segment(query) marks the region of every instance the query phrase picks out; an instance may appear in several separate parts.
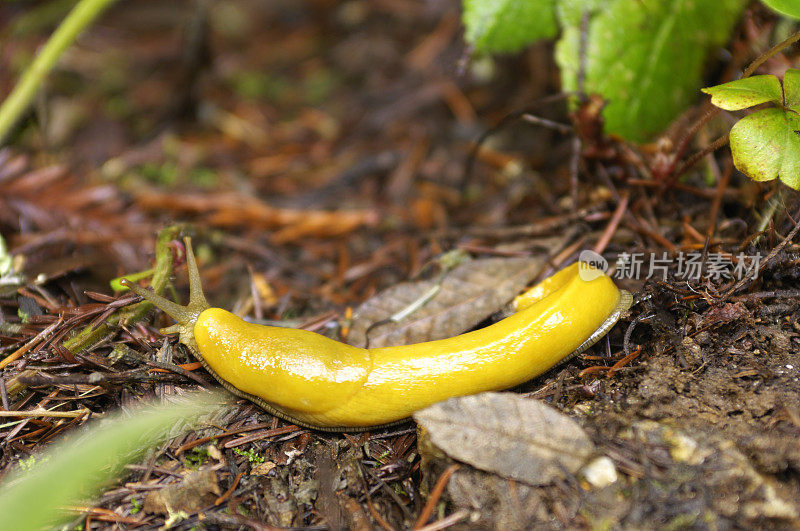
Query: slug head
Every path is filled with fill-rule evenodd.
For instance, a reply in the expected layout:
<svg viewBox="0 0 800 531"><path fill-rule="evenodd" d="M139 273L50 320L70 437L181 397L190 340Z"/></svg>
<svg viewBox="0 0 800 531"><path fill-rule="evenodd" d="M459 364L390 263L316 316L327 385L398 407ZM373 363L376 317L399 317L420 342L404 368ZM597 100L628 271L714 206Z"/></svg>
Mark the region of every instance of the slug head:
<svg viewBox="0 0 800 531"><path fill-rule="evenodd" d="M137 284L124 279L121 283L177 321L175 325L159 330L163 334L179 333L180 342L190 347L193 351L197 352L197 346L194 335L194 327L199 315L210 307L205 298L203 292L198 268L191 244L191 238L185 237L186 256L190 287L189 303L184 306L175 303L152 291L144 289Z"/></svg>

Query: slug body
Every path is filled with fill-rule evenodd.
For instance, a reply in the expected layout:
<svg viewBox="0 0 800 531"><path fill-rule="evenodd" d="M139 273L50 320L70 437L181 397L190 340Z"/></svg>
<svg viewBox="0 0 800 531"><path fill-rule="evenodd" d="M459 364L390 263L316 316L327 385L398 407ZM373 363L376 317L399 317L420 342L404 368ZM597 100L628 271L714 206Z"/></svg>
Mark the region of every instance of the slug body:
<svg viewBox="0 0 800 531"><path fill-rule="evenodd" d="M222 309L208 307L200 289L199 274L187 240L187 260L190 268L191 298L188 307L182 307L128 282L129 287L175 317L179 324L165 331L182 333L180 339L225 387L237 395L249 398L272 413L307 427L332 430L354 430L400 421L420 409L447 398L512 387L525 382L592 345L604 335L631 304L630 293L618 290L610 278L596 270L591 270L591 280L583 280L580 268L591 267L577 263L544 280L516 299L517 312L493 325L447 339L404 346L365 349L347 345L308 331L251 324Z"/></svg>

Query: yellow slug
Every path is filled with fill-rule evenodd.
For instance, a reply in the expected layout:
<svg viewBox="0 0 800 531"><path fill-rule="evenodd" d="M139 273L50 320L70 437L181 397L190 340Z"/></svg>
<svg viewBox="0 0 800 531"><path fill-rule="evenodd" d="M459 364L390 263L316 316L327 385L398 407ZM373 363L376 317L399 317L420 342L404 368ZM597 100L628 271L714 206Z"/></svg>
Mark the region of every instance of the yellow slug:
<svg viewBox="0 0 800 531"><path fill-rule="evenodd" d="M180 333L180 339L220 383L234 394L251 400L273 414L303 426L330 431L352 431L400 421L416 411L446 398L509 388L525 382L596 343L631 305L631 294L617 289L610 278L585 264L573 264L534 286L516 300L516 313L490 326L447 339L404 346L365 349L351 346L309 331L251 324L225 310L210 307L205 299L190 240L185 238L190 282L190 303L183 307L128 281L124 284L178 321L161 333Z"/></svg>

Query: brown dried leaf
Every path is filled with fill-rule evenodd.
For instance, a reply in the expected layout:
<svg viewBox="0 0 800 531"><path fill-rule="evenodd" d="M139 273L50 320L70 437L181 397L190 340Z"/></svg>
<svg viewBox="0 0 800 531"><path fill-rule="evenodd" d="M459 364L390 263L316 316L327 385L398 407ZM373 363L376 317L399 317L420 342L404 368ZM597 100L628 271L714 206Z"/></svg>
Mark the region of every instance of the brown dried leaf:
<svg viewBox="0 0 800 531"><path fill-rule="evenodd" d="M188 513L195 513L204 508L213 505L214 501L221 493L217 480L216 473L212 470L202 470L187 474L179 483L173 484L162 489L148 493L144 502L144 511L149 514L155 513L166 514L177 511L184 511Z"/></svg>
<svg viewBox="0 0 800 531"><path fill-rule="evenodd" d="M558 477L577 472L594 451L594 445L580 426L570 418L539 401L523 398L515 393L485 393L477 395L455 398L436 404L414 414L414 419L426 430L431 443L451 457L474 467L535 486L548 484Z"/></svg>
<svg viewBox="0 0 800 531"><path fill-rule="evenodd" d="M534 257L514 257L510 258L492 258L472 260L456 267L446 275L437 294L423 306L398 322L389 322L372 328L369 333L369 347L395 346L445 338L460 334L473 327L499 309L521 291L538 272L544 260ZM365 302L354 313L352 326L346 342L352 345L363 347L366 343L366 331L372 325L388 319L393 315L407 308L436 286L437 279L401 283L390 288Z"/></svg>
<svg viewBox="0 0 800 531"><path fill-rule="evenodd" d="M266 475L277 466L275 462L269 461L265 462L257 465L252 468L250 474L253 475Z"/></svg>
<svg viewBox="0 0 800 531"><path fill-rule="evenodd" d="M274 207L255 197L233 192L180 194L163 192L141 186L136 192L136 204L144 210L162 210L170 212L181 212L202 215L206 224L224 227L246 226L277 229L270 238L276 243L283 243L307 236L320 237L342 235L361 227L375 225L379 220L379 214L374 210L340 210L334 211L282 208Z"/></svg>

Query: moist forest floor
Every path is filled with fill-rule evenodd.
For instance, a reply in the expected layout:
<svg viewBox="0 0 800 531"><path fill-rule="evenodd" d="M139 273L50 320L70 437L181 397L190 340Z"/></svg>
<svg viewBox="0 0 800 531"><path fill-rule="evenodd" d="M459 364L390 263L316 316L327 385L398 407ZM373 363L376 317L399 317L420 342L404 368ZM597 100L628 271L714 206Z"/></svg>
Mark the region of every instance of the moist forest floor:
<svg viewBox="0 0 800 531"><path fill-rule="evenodd" d="M350 309L404 280L430 278L443 252L457 249L478 257L538 258L540 278L593 247L613 263L623 253L651 256L761 256L757 278L685 277L673 259L664 276L617 279L637 300L610 335L587 352L514 391L544 401L578 421L620 475L615 483L601 487L570 477L537 488L461 465L441 492L433 488L450 461L420 461L414 422L361 434L321 433L278 420L246 401L233 402L208 428L185 434L151 452L75 516L74 526L158 529L168 517L153 494L184 478L183 497L170 501L187 512L172 528L411 528L429 502L437 528L800 528L800 275L798 243L787 237L799 221L800 195L777 183L755 184L734 170L726 147L707 157L681 177L662 172L705 105L701 98L656 144L636 146L598 136L577 137L509 116L521 111L569 125L549 45L494 60L467 61L456 2L367 1L239 1L221 3L141 1L116 5L66 53L33 111L0 154L0 230L22 275L19 285L0 286L0 360L15 356L0 372L2 411L48 408L77 413L72 417L4 417L0 427L0 476L54 440L111 411L215 383L173 339L168 350L157 330L170 321L157 312L131 328L114 328L98 343L65 348L72 334L104 321L133 297L111 294L109 279L152 267L156 237L165 226L181 224L175 232L194 236L207 297L213 304L259 320L281 320L336 336ZM19 72L63 15L40 3L3 5L0 22L8 38L0 56L0 72ZM709 66L706 86L726 81L772 42L775 17L753 6L723 57ZM731 118L720 115L694 137L682 161L726 131ZM759 73L781 72L794 53L767 60ZM173 285L186 295L185 267L176 262ZM594 113L572 115L573 123L590 126ZM1 77L0 94L8 93L16 76ZM491 130L477 150L474 141Z"/></svg>

